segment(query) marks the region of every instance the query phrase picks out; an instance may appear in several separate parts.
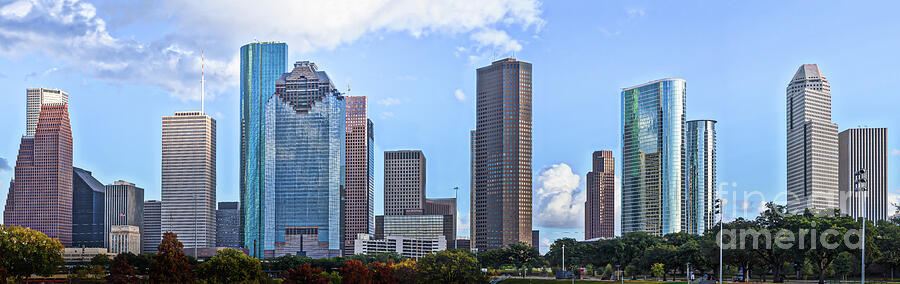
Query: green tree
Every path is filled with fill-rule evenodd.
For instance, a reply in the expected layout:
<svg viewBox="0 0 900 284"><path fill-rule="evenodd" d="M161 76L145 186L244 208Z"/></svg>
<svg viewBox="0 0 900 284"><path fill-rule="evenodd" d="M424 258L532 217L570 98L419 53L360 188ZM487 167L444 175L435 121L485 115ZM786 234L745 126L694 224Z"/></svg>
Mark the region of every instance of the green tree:
<svg viewBox="0 0 900 284"><path fill-rule="evenodd" d="M232 248L228 248L217 251L216 255L199 265L198 270L199 277L211 283L259 283L265 281L265 276L262 271L261 265L258 259L250 257L242 252Z"/></svg>
<svg viewBox="0 0 900 284"><path fill-rule="evenodd" d="M624 268L624 273L627 277L631 277L632 280L635 280L638 273L638 268L634 265L629 265Z"/></svg>
<svg viewBox="0 0 900 284"><path fill-rule="evenodd" d="M652 264L650 269L654 277L658 278L662 278L664 276L665 272L664 264L660 263L656 263Z"/></svg>
<svg viewBox="0 0 900 284"><path fill-rule="evenodd" d="M156 254L150 270L150 279L151 283L184 283L193 282L195 278L193 271L193 266L189 261L183 250L183 244L177 238L177 234L170 232L165 232L158 248L158 253Z"/></svg>
<svg viewBox="0 0 900 284"><path fill-rule="evenodd" d="M322 271L321 276L329 282L327 283L334 284L340 284L344 281L342 277L339 273L335 271L330 271L332 272L323 272ZM349 282L347 283L355 283L353 282L347 281Z"/></svg>
<svg viewBox="0 0 900 284"><path fill-rule="evenodd" d="M772 271L773 277L773 282L778 283L784 282L783 268L788 261L791 260L792 253L791 248L783 248L775 245L775 241L785 241L789 239L787 235L780 235L781 230L787 227L787 211L785 206L770 202L766 204L766 209L755 219L753 228L768 237L764 238L758 238L752 251L757 254L758 260L767 266Z"/></svg>
<svg viewBox="0 0 900 284"><path fill-rule="evenodd" d="M351 259L360 261L363 265L368 265L375 262L380 262L385 263L392 262L396 263L405 260L405 258L399 254L395 252L389 252L385 253L378 253L358 254L347 257L346 259Z"/></svg>
<svg viewBox="0 0 900 284"><path fill-rule="evenodd" d="M340 268L339 270L341 278L348 283L370 284L372 277L371 271L364 265L360 261L351 259L345 262Z"/></svg>
<svg viewBox="0 0 900 284"><path fill-rule="evenodd" d="M8 275L17 279L20 283L22 278L27 278L34 274L48 276L56 272L58 267L64 263L61 255L63 247L59 241L49 237L39 231L16 226L0 226L0 267L3 267Z"/></svg>
<svg viewBox="0 0 900 284"><path fill-rule="evenodd" d="M614 272L613 268L611 264L607 264L605 267L603 274L607 277L611 277L614 273Z"/></svg>
<svg viewBox="0 0 900 284"><path fill-rule="evenodd" d="M149 274L149 270L153 260L154 254L142 254L136 255L130 252L126 252L128 253L124 253L129 264L131 264L135 269L135 273L145 275Z"/></svg>
<svg viewBox="0 0 900 284"><path fill-rule="evenodd" d="M537 249L525 243L517 243L515 244L510 244L508 248L504 249L508 258L508 262L515 267L517 271L524 272L525 267L535 267L541 256Z"/></svg>
<svg viewBox="0 0 900 284"><path fill-rule="evenodd" d="M838 210L827 212L823 217L813 213L807 209L802 215L789 216L787 223L791 229L798 233L794 252L798 257L802 257L814 266L818 276L819 284L824 284L826 272L840 253L852 250L847 247L843 239L849 229L858 229L860 224L849 217L841 215ZM872 238L865 238L868 251L871 245L876 252L878 248L868 241ZM835 244L832 249L824 244ZM818 234L812 238L812 229ZM860 241L854 235L850 240Z"/></svg>
<svg viewBox="0 0 900 284"><path fill-rule="evenodd" d="M833 269L837 275L841 276L841 279L846 279L847 276L854 271L855 263L853 255L851 253L844 251L839 254L833 263Z"/></svg>
<svg viewBox="0 0 900 284"><path fill-rule="evenodd" d="M132 266L128 263L126 254L118 254L115 258L110 266L110 274L106 278L107 283L138 283L140 279L136 274Z"/></svg>
<svg viewBox="0 0 900 284"><path fill-rule="evenodd" d="M896 268L900 266L900 223L898 218L893 218L894 221L889 221L885 220L879 221L875 228L874 237L874 241L881 250L881 253L877 260L880 263L885 265L890 271L890 278L893 279Z"/></svg>
<svg viewBox="0 0 900 284"><path fill-rule="evenodd" d="M586 264L586 255L591 253L585 245L578 242L572 238L563 238L554 241L545 257L551 266L561 267L563 253L562 249L565 245L565 263L568 268L575 267Z"/></svg>
<svg viewBox="0 0 900 284"><path fill-rule="evenodd" d="M439 252L426 255L417 262L416 267L423 282L428 283L485 283L487 280L478 267L478 260L470 253L462 251L441 251Z"/></svg>
<svg viewBox="0 0 900 284"><path fill-rule="evenodd" d="M671 245L661 243L652 247L643 254L641 264L642 262L644 268L653 271L653 265L658 264L662 264L670 269L678 267L676 256L676 248ZM665 281L667 278L667 273L663 273L662 276Z"/></svg>
<svg viewBox="0 0 900 284"><path fill-rule="evenodd" d="M110 259L108 255L104 254L98 254L91 258L90 264L93 265L91 266L98 265L106 267L112 264L112 259Z"/></svg>
<svg viewBox="0 0 900 284"><path fill-rule="evenodd" d="M661 242L661 238L641 231L632 232L626 233L621 237L624 244L624 257L623 261L628 263L622 263L625 264L632 264L636 266L640 266L640 262L645 251Z"/></svg>
<svg viewBox="0 0 900 284"><path fill-rule="evenodd" d="M735 239L727 240L723 238L724 245L727 252L724 253L725 263L733 266L742 268L743 273L741 276L743 282L749 282L749 277L750 269L757 262L759 255L754 247L759 239L755 239L754 234L750 234L751 230L755 230L755 223L751 221L742 218L738 218L731 222L724 224L726 234ZM728 247L727 243L732 243L734 247Z"/></svg>
<svg viewBox="0 0 900 284"><path fill-rule="evenodd" d="M310 264L304 264L294 268L289 268L282 273L282 283L287 284L297 284L301 283L320 284L326 284L330 282L329 278L322 275L322 269L318 267L315 267Z"/></svg>

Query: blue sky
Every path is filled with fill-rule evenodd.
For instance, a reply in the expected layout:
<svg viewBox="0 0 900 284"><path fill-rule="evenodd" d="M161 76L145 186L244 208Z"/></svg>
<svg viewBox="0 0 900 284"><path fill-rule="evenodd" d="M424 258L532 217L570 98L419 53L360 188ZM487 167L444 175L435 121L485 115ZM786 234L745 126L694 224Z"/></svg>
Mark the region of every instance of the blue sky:
<svg viewBox="0 0 900 284"><path fill-rule="evenodd" d="M326 71L342 90L350 83L353 95L369 96L369 114L375 125L376 157L376 213L382 213L382 150L423 149L428 161L428 197L451 197L455 186L460 186L461 235L468 234L469 130L474 128L475 68L489 64L494 59L513 55L534 65L534 222L545 244L564 235L582 239L584 173L589 172L591 151L607 149L620 156L620 89L667 76L687 79L687 118L718 120L718 179L732 195L726 209L729 216L754 216L761 200L771 200L785 191L785 86L802 63L817 63L832 84L833 118L841 130L856 126L889 127L890 165L899 162L896 106L900 104L897 88L900 42L900 21L895 14L900 2L808 1L560 1L510 0L454 1L397 0L385 1L308 1L291 4L257 1L241 3L154 1L0 1L0 179L0 203L4 203L25 121L25 88L32 87L60 88L69 91L75 165L91 171L104 184L123 178L146 188L146 199L159 199L161 117L177 111L199 109L199 53L204 50L207 62L207 112L218 120L218 200L238 200L239 127L238 54L240 46L255 39L287 42L291 61L310 60ZM891 196L896 201L898 176L891 166L889 175ZM744 192L760 192L744 198Z"/></svg>

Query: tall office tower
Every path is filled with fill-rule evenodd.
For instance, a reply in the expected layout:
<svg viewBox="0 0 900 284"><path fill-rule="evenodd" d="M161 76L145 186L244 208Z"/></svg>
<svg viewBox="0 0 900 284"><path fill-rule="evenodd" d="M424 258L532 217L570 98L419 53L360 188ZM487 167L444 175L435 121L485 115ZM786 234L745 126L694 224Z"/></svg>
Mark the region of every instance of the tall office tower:
<svg viewBox="0 0 900 284"><path fill-rule="evenodd" d="M532 244L531 242L532 247L539 251L540 249L540 231L538 230L532 230Z"/></svg>
<svg viewBox="0 0 900 284"><path fill-rule="evenodd" d="M344 228L343 242L345 255L351 253L357 234L374 234L374 141L373 124L367 117L367 98L363 96L346 96L346 135L345 172L346 184L344 190L344 214L343 218Z"/></svg>
<svg viewBox="0 0 900 284"><path fill-rule="evenodd" d="M105 223L104 219L105 215L104 205L105 203L105 189L104 185L95 179L90 172L80 168L73 167L73 199L72 204L73 208L72 221L72 247L77 248L83 247L90 248L101 248L105 247L104 242L106 238Z"/></svg>
<svg viewBox="0 0 900 284"><path fill-rule="evenodd" d="M30 137L34 136L37 128L41 106L47 104L68 104L68 94L64 91L56 89L34 88L26 89L27 118L26 119L26 136Z"/></svg>
<svg viewBox="0 0 900 284"><path fill-rule="evenodd" d="M106 185L104 224L105 222L106 247L109 248L109 235L112 226L123 225L134 226L138 228L139 232L143 233L144 197L144 189L137 187L132 183L125 181L119 180L110 185ZM138 252L141 249L137 248Z"/></svg>
<svg viewBox="0 0 900 284"><path fill-rule="evenodd" d="M41 104L38 119L33 136L22 136L14 173L14 179L9 190L4 216L4 225L16 225L40 231L50 237L58 239L65 246L72 246L72 226L73 176L72 155L73 143L67 104L63 103Z"/></svg>
<svg viewBox="0 0 900 284"><path fill-rule="evenodd" d="M716 120L692 120L686 122L685 181L682 202L682 230L689 233L702 235L709 228L714 225L714 206L716 179Z"/></svg>
<svg viewBox="0 0 900 284"><path fill-rule="evenodd" d="M384 211L385 215L421 215L424 211L426 195L426 160L423 152L419 150L401 150L397 151L384 151Z"/></svg>
<svg viewBox="0 0 900 284"><path fill-rule="evenodd" d="M615 235L615 177L614 158L611 151L594 151L592 157L592 171L587 173L586 179L587 187L585 206L585 239L604 238L613 238Z"/></svg>
<svg viewBox="0 0 900 284"><path fill-rule="evenodd" d="M240 248L239 236L240 228L240 217L239 202L219 202L216 214L217 223L216 236L216 247L221 247Z"/></svg>
<svg viewBox="0 0 900 284"><path fill-rule="evenodd" d="M839 133L839 179L840 207L841 211L854 217L864 216L871 221L885 220L888 216L888 166L887 128L856 128L845 130ZM866 169L867 189L862 195L865 206L860 209L860 193L853 191L855 178L854 174L861 169Z"/></svg>
<svg viewBox="0 0 900 284"><path fill-rule="evenodd" d="M154 253L158 252L158 247L162 240L161 221L161 202L157 200L148 200L144 202L143 230L141 233L141 253Z"/></svg>
<svg viewBox="0 0 900 284"><path fill-rule="evenodd" d="M444 225L448 227L445 231L447 231L446 237L447 241L447 248L451 249L455 248L457 232L457 198L442 198L428 199L425 200L425 205L423 213L425 215L440 215L451 216L445 220L451 221Z"/></svg>
<svg viewBox="0 0 900 284"><path fill-rule="evenodd" d="M622 148L622 233L641 231L656 235L661 235L681 231L681 202L684 176L684 139L686 82L682 79L661 79L622 90Z"/></svg>
<svg viewBox="0 0 900 284"><path fill-rule="evenodd" d="M174 232L186 248L203 248L215 246L216 170L216 120L196 110L186 112L177 112L172 116L163 116L162 121L162 143L161 226L162 232Z"/></svg>
<svg viewBox="0 0 900 284"><path fill-rule="evenodd" d="M261 244L262 234L265 228L263 222L265 218L262 205L265 199L263 186L264 180L265 136L265 105L268 100L275 92L275 82L282 74L286 72L288 48L285 43L273 42L255 42L241 46L240 100L241 146L240 155L240 234L240 241L243 247L253 249L255 244ZM252 251L251 256L262 256Z"/></svg>
<svg viewBox="0 0 900 284"><path fill-rule="evenodd" d="M476 142L476 131L472 130L470 133L470 172L469 205L469 235L469 239L468 244L470 250L477 251L475 243L475 228L474 224L475 212L475 157L476 150L475 148Z"/></svg>
<svg viewBox="0 0 900 284"><path fill-rule="evenodd" d="M327 245L329 254L341 255L341 194L343 190L345 177L345 129L346 109L345 100L324 71L319 71L315 64L307 61L300 61L295 63L292 71L281 76L276 83L276 91L266 104L265 152L264 215L264 241L259 248L274 254L276 242L285 242L285 233L287 228L302 228L306 231L315 231L319 242Z"/></svg>
<svg viewBox="0 0 900 284"><path fill-rule="evenodd" d="M510 58L496 61L488 66L477 69L477 99L475 171L475 215L474 222L476 248L479 252L521 242L532 243L532 67L530 63Z"/></svg>
<svg viewBox="0 0 900 284"><path fill-rule="evenodd" d="M787 208L789 212L800 213L807 209L821 210L828 209L838 209L838 125L831 122L831 103L830 84L816 64L804 64L798 70L786 89L787 121Z"/></svg>

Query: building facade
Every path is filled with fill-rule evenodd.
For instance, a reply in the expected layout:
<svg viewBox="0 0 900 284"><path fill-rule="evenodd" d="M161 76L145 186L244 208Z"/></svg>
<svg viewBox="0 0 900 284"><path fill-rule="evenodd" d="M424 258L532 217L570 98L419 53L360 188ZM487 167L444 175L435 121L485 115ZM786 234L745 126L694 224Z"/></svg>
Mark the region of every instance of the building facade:
<svg viewBox="0 0 900 284"><path fill-rule="evenodd" d="M72 247L81 248L105 248L105 240L107 235L105 228L105 186L94 178L90 171L75 167L73 167L73 186L72 243Z"/></svg>
<svg viewBox="0 0 900 284"><path fill-rule="evenodd" d="M469 249L473 251L477 251L475 243L475 230L474 219L476 215L475 198L475 178L476 142L476 131L472 130L470 133L470 172L469 179L470 177L469 199L469 219L470 217L468 232L469 230Z"/></svg>
<svg viewBox="0 0 900 284"><path fill-rule="evenodd" d="M366 234L361 234L354 242L354 254L385 253L394 252L406 258L419 258L431 253L435 253L447 249L445 239L440 237L413 238L397 236L389 236L382 239L376 239Z"/></svg>
<svg viewBox="0 0 900 284"><path fill-rule="evenodd" d="M161 229L161 202L157 200L148 200L144 202L143 229L141 236L141 253L154 253L158 252L158 247L161 242L163 233Z"/></svg>
<svg viewBox="0 0 900 284"><path fill-rule="evenodd" d="M377 239L383 239L392 236L399 236L411 238L424 238L439 237L447 240L456 238L452 234L454 220L452 215L384 215L376 217L376 234L373 236Z"/></svg>
<svg viewBox="0 0 900 284"><path fill-rule="evenodd" d="M341 222L342 212L341 194L345 179L345 129L346 109L345 100L324 71L320 71L315 64L307 61L298 61L291 72L283 74L276 82L275 94L266 102L265 141L265 175L263 209L264 237L260 249L273 250L276 242L285 242L285 228L302 227L316 228L319 241L328 245L329 249L340 254L342 234Z"/></svg>
<svg viewBox="0 0 900 284"><path fill-rule="evenodd" d="M807 209L817 210L838 209L838 125L831 122L831 101L830 84L816 64L803 64L798 70L786 88L787 122L787 208L789 212L800 213Z"/></svg>
<svg viewBox="0 0 900 284"><path fill-rule="evenodd" d="M216 228L216 247L220 247L241 248L239 239L240 227L240 217L239 202L219 202L217 211L216 212Z"/></svg>
<svg viewBox="0 0 900 284"><path fill-rule="evenodd" d="M290 254L304 256L312 258L326 258L339 256L339 250L334 250L329 248L329 243L319 241L319 231L317 227L290 227L285 229L285 241L275 243L274 254L270 257L278 257Z"/></svg>
<svg viewBox="0 0 900 284"><path fill-rule="evenodd" d="M425 204L424 215L449 215L450 217L445 219L445 226L450 226L445 229L447 240L447 248L451 249L455 248L455 242L457 234L457 211L456 198L436 198L434 199L426 198Z"/></svg>
<svg viewBox="0 0 900 284"><path fill-rule="evenodd" d="M615 234L615 176L614 159L611 151L595 151L592 155L592 171L587 173L586 180L586 189L587 187L585 206L585 239L604 238L613 238Z"/></svg>
<svg viewBox="0 0 900 284"><path fill-rule="evenodd" d="M140 244L141 240L140 230L137 226L125 225L113 225L110 230L109 239L109 252L117 254L122 253L127 253L140 254L141 250Z"/></svg>
<svg viewBox="0 0 900 284"><path fill-rule="evenodd" d="M623 89L622 94L622 190L622 234L640 230L657 236L681 231L681 204L684 176L684 141L686 82L682 79L662 79Z"/></svg>
<svg viewBox="0 0 900 284"><path fill-rule="evenodd" d="M374 234L374 133L372 121L367 118L367 96L346 96L346 130L345 177L343 221L344 227L343 242L346 253L350 253L354 244L353 240L360 234Z"/></svg>
<svg viewBox="0 0 900 284"><path fill-rule="evenodd" d="M424 211L426 195L426 159L423 152L419 150L401 150L397 151L384 151L384 211L385 215L398 215L417 214L421 215Z"/></svg>
<svg viewBox="0 0 900 284"><path fill-rule="evenodd" d="M34 137L37 127L42 105L51 104L68 104L68 96L67 92L57 89L33 88L28 88L26 91L26 132L25 136L30 137Z"/></svg>
<svg viewBox="0 0 900 284"><path fill-rule="evenodd" d="M686 148L685 185L683 193L682 210L683 225L682 230L689 233L702 235L708 229L713 226L715 221L714 210L716 179L716 120L691 120L686 123Z"/></svg>
<svg viewBox="0 0 900 284"><path fill-rule="evenodd" d="M477 69L476 101L475 176L475 212L474 216L475 246L479 251L493 249L520 242L531 243L532 219L532 67L530 63L508 58L493 62L491 65Z"/></svg>
<svg viewBox="0 0 900 284"><path fill-rule="evenodd" d="M240 219L241 225L240 241L244 247L253 249L255 244L261 244L262 234L266 228L263 222L265 218L263 203L265 199L264 191L265 125L265 104L275 92L275 81L286 72L288 48L285 43L273 42L255 42L241 46L240 88L241 92L240 103L241 146L240 155ZM254 256L260 255L250 252Z"/></svg>
<svg viewBox="0 0 900 284"><path fill-rule="evenodd" d="M41 104L33 137L27 135L22 137L14 171L14 178L9 190L4 212L4 225L16 225L40 231L52 238L56 238L65 246L72 246L72 234L73 174L72 157L73 142L67 104L63 103Z"/></svg>
<svg viewBox="0 0 900 284"><path fill-rule="evenodd" d="M854 217L863 216L875 222L888 219L888 159L887 128L856 128L845 130L839 133L839 185L840 207L841 211ZM861 193L854 191L855 173L861 169L866 169L867 188L865 192ZM865 202L864 206L859 202Z"/></svg>
<svg viewBox="0 0 900 284"><path fill-rule="evenodd" d="M215 246L216 170L216 121L206 114L196 111L177 112L172 116L163 116L162 121L162 141L161 226L162 232L174 232L186 248L202 248Z"/></svg>
<svg viewBox="0 0 900 284"><path fill-rule="evenodd" d="M127 225L137 227L139 232L143 231L144 199L144 190L130 182L119 180L110 185L106 185L104 222L106 235L109 236L113 226ZM109 239L106 240L107 248L111 249L111 243ZM136 249L140 254L140 245Z"/></svg>

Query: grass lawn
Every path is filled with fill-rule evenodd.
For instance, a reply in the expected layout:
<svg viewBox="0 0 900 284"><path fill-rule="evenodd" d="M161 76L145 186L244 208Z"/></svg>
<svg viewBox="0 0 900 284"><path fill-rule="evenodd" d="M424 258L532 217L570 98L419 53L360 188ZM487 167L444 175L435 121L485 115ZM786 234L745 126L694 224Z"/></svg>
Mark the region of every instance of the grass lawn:
<svg viewBox="0 0 900 284"><path fill-rule="evenodd" d="M554 283L559 284L568 283L572 283L572 280L565 280L543 279L515 279L511 278L500 282L502 284L549 284ZM660 281L625 281L626 284L685 284L685 282L671 281L664 282ZM583 280L575 280L575 283L621 283L620 281L605 281Z"/></svg>

